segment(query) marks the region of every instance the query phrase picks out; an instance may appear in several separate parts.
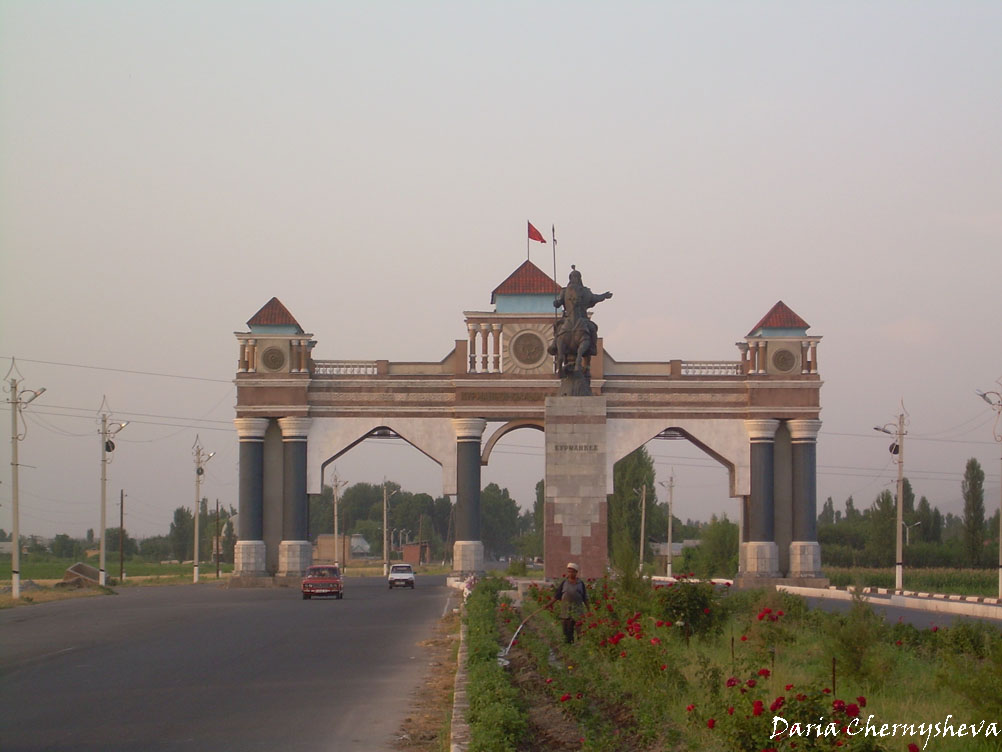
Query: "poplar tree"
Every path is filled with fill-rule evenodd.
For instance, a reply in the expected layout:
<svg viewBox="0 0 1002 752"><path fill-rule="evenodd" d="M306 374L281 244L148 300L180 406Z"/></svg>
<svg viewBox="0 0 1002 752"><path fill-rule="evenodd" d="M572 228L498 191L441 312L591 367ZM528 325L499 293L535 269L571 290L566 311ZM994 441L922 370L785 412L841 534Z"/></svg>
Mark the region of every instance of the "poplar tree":
<svg viewBox="0 0 1002 752"><path fill-rule="evenodd" d="M963 521L965 558L970 566L977 566L981 563L985 532L984 484L985 474L976 458L970 458L967 463L962 482L962 493L964 501Z"/></svg>

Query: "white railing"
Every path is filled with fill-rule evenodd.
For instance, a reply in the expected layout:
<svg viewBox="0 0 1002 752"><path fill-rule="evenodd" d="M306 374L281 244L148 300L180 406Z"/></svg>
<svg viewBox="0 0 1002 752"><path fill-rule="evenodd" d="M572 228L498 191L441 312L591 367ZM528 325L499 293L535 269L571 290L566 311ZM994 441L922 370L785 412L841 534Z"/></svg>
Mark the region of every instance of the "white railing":
<svg viewBox="0 0 1002 752"><path fill-rule="evenodd" d="M315 363L314 376L323 376L362 375L377 375L377 361L349 360L316 360Z"/></svg>
<svg viewBox="0 0 1002 752"><path fill-rule="evenodd" d="M742 363L739 361L682 361L682 375L691 376L709 376L713 375L724 376L731 376L742 375Z"/></svg>

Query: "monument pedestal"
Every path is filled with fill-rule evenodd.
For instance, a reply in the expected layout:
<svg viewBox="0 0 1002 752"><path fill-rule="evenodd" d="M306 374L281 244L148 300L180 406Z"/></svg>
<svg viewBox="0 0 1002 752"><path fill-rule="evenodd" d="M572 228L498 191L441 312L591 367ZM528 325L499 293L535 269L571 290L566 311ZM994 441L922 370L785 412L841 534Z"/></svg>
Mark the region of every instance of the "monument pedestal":
<svg viewBox="0 0 1002 752"><path fill-rule="evenodd" d="M544 513L544 573L547 578L560 578L565 572L567 563L573 561L579 565L582 579L604 576L608 564L606 474L606 420L607 402L605 397L557 397L546 397L545 408L546 477Z"/></svg>

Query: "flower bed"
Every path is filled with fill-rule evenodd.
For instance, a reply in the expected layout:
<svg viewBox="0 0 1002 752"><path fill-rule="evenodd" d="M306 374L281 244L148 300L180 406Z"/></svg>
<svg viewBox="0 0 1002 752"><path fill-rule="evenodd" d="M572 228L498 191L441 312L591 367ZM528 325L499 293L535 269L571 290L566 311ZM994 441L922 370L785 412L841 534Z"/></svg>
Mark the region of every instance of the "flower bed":
<svg viewBox="0 0 1002 752"><path fill-rule="evenodd" d="M932 738L866 733L868 725L878 730L883 723L934 723L952 712L955 724L982 721L1002 725L1002 642L998 627L972 623L922 630L902 624L886 625L860 600L847 615L809 610L801 598L771 591L730 592L727 587L688 581L655 587L630 577L589 581L589 605L578 624L577 642L565 646L559 621L549 607L552 588L533 585L521 611L502 601L494 606L493 616L499 631L493 648L506 647L521 622L530 616L509 654L513 668L507 675L526 702L524 716L530 735L513 749L658 750L906 750L909 743L935 750L998 750L1002 737ZM536 746L547 723L562 724L560 739Z"/></svg>

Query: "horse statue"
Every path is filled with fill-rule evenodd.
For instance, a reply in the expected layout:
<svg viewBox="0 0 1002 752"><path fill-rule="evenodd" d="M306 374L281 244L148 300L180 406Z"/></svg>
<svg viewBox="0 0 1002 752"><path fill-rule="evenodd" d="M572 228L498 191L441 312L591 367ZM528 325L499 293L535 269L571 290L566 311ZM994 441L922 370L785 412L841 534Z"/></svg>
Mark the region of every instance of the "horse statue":
<svg viewBox="0 0 1002 752"><path fill-rule="evenodd" d="M590 358L597 354L597 325L588 317L588 309L613 296L609 291L598 296L582 283L581 273L573 265L568 284L554 301L554 308L563 307L563 316L554 323L554 341L547 352L555 356L555 370L561 381L561 395L580 396L590 396Z"/></svg>

